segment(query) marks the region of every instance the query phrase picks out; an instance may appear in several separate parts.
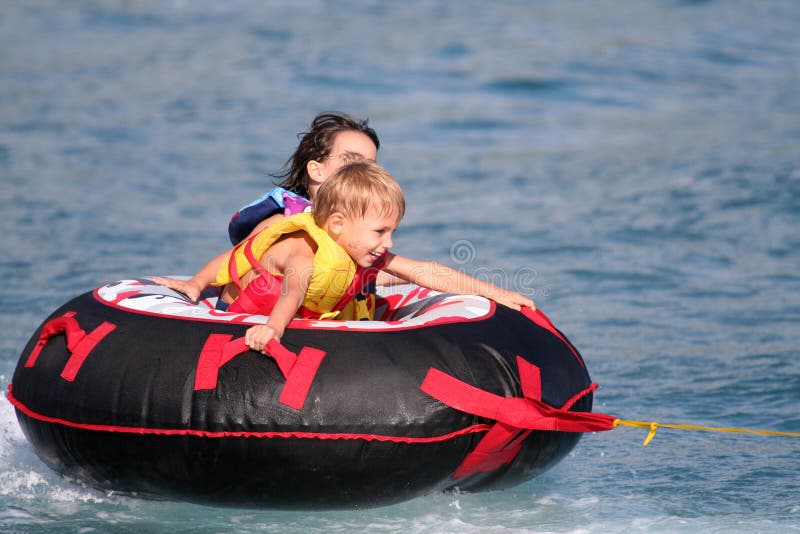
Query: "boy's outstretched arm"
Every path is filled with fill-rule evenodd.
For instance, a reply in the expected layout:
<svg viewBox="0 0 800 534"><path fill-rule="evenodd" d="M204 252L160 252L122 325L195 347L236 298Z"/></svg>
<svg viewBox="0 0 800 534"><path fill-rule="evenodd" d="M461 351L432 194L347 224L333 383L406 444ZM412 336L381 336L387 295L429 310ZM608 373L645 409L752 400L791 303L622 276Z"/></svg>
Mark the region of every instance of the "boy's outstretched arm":
<svg viewBox="0 0 800 534"><path fill-rule="evenodd" d="M180 280L164 277L152 277L153 282L160 285L165 286L185 294L188 298L194 302L198 300L202 292L210 286L215 281L217 272L221 264L227 257L230 251L226 251L211 260L188 280Z"/></svg>
<svg viewBox="0 0 800 534"><path fill-rule="evenodd" d="M507 290L460 272L441 264L414 260L389 253L383 270L395 276L424 287L438 291L460 294L473 294L489 298L499 303L517 310L524 306L535 308L534 302L515 291Z"/></svg>
<svg viewBox="0 0 800 534"><path fill-rule="evenodd" d="M220 267L227 258L230 251L229 249L211 260L188 280L180 280L164 277L150 277L155 283L183 293L194 302L198 300L203 291L212 285L216 278L217 273ZM265 219L258 224L245 239L248 239L284 217L282 214L276 214Z"/></svg>

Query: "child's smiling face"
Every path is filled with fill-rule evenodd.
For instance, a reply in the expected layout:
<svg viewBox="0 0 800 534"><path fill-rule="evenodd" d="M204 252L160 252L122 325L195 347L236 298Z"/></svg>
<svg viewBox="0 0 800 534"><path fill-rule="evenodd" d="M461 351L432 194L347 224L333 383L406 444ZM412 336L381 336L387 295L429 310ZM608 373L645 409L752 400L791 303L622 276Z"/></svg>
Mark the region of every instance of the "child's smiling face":
<svg viewBox="0 0 800 534"><path fill-rule="evenodd" d="M366 268L373 266L393 247L392 236L399 223L400 219L397 213L380 210L372 203L364 216L359 218L343 216L341 222L340 230L334 239L351 257L359 266Z"/></svg>

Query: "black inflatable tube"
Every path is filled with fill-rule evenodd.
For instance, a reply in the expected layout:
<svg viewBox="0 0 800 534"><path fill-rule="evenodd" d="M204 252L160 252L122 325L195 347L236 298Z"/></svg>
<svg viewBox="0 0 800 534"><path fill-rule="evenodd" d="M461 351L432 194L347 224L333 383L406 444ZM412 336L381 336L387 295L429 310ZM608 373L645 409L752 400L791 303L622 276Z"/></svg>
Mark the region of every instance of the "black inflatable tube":
<svg viewBox="0 0 800 534"><path fill-rule="evenodd" d="M81 295L55 311L36 332L22 352L9 393L23 431L43 461L58 472L98 488L223 506L322 509L385 505L442 489L483 490L507 488L532 478L558 462L578 441L581 433L519 429L519 449L497 465L458 474L459 468L497 421L452 408L420 389L430 369L501 398L523 398L518 357L538 368L541 375L541 402L556 408L569 405L571 411L590 412L593 386L580 355L558 330L537 324L528 315L492 304L486 316L476 320L440 320L423 327L372 330L289 327L282 341L295 354L310 346L324 353L299 410L280 401L289 381L273 358L251 351L237 355L219 368L214 389L197 390L199 356L212 335L240 338L249 325L153 315L108 304L95 291ZM70 334L57 333L41 344L41 352L30 362L43 328L67 315L87 334L108 323L114 328L97 339L82 361L68 346Z"/></svg>

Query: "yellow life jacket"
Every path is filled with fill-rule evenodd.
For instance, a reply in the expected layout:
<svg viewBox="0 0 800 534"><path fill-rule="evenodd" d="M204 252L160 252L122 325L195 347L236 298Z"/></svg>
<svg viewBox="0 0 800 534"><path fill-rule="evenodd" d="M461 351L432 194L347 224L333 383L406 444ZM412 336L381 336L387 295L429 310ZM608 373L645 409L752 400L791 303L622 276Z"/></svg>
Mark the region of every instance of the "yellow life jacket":
<svg viewBox="0 0 800 534"><path fill-rule="evenodd" d="M229 253L217 273L214 285L222 285L233 283L241 287L239 279L253 268L260 273L269 275L258 262L261 257L281 236L304 230L315 242L318 247L314 255L312 276L298 316L325 319L334 318L346 320L356 319L357 306L346 306L361 288L352 288L357 268L355 263L345 250L339 245L321 228L314 222L312 213L301 213L280 220L239 245ZM340 313L343 306L347 308L345 314ZM348 302L339 302L346 297Z"/></svg>

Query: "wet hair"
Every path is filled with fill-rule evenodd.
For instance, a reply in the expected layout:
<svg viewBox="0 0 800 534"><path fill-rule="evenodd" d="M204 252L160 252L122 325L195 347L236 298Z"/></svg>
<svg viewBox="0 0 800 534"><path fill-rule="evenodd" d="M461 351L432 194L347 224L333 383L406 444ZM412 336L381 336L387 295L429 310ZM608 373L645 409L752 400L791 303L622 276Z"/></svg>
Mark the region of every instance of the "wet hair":
<svg viewBox="0 0 800 534"><path fill-rule="evenodd" d="M372 161L361 160L343 166L319 187L315 200L314 215L315 222L322 227L332 213L338 212L356 219L363 218L371 206L375 206L378 210L379 215L396 215L399 220L405 212L405 200L400 186L384 168Z"/></svg>
<svg viewBox="0 0 800 534"><path fill-rule="evenodd" d="M300 141L298 146L294 153L285 164L282 172L272 175L276 180L276 185L308 198L309 194L308 187L309 177L307 171L307 165L311 160L321 161L329 155L332 149L336 135L342 132L349 131L360 132L370 138L377 150L381 145L377 134L374 129L368 126L368 120L357 120L343 113L335 112L324 112L317 115L312 121L309 131L298 134Z"/></svg>

